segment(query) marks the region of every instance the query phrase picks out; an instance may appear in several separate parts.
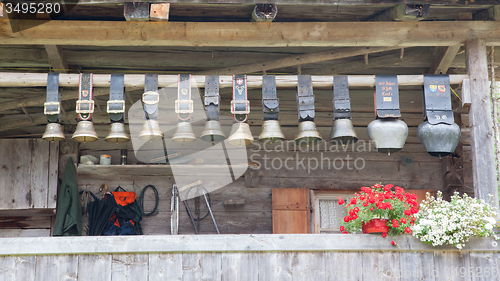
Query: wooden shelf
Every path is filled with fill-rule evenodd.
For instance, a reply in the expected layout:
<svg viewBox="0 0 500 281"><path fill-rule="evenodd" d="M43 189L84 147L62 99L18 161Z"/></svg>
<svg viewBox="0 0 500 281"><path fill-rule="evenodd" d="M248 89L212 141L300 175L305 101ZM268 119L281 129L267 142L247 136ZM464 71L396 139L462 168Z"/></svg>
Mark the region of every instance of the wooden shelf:
<svg viewBox="0 0 500 281"><path fill-rule="evenodd" d="M175 170L177 175L201 175L205 174L213 176L220 175L227 175L229 166L232 169L244 169L249 166L246 164L226 165L170 165L79 165L77 169L78 175L127 175L150 176L169 176L173 175L173 170Z"/></svg>

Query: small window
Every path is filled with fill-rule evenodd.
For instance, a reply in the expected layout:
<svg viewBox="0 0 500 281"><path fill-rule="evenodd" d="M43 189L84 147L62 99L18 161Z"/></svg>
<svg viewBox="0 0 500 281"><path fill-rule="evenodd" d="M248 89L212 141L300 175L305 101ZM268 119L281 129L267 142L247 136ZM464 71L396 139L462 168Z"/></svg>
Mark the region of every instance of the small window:
<svg viewBox="0 0 500 281"><path fill-rule="evenodd" d="M314 233L340 233L340 223L343 219L346 214L344 205L338 205L338 197L346 200L354 196L354 192L350 192L320 191L312 191L313 205L314 221Z"/></svg>

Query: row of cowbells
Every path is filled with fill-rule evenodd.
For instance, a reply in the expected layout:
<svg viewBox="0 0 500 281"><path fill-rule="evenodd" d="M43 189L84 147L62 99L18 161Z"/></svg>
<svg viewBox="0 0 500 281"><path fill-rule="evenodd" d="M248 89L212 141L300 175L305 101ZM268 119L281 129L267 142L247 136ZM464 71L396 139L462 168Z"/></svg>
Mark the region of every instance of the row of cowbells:
<svg viewBox="0 0 500 281"><path fill-rule="evenodd" d="M72 139L78 142L83 142L83 143L96 141L98 138L97 134L94 129L93 123L90 121L80 121L77 123L77 127L72 137ZM111 123L110 130L108 134L104 140L108 142L121 143L130 141L130 137L127 134L124 123L115 122ZM61 124L57 123L48 123L45 131L42 138L49 141L60 141L65 139L63 129Z"/></svg>
<svg viewBox="0 0 500 281"><path fill-rule="evenodd" d="M454 123L450 125L445 123L431 124L426 120L417 128L417 136L430 155L438 157L442 157L453 153L460 139L460 127ZM373 141L378 152L385 153L395 153L403 148L408 134L408 128L405 122L397 119L387 118L389 119L377 119L371 122L367 128L369 138ZM334 121L329 141L343 144L357 142L357 137L350 119L338 119ZM299 124L299 132L295 137L296 143L312 145L323 140L317 129L315 123L311 121L304 121ZM229 145L244 146L251 144L254 139L247 123L233 123L228 141ZM273 142L285 139L277 120L267 120L263 124L259 140ZM91 121L80 121L72 137L76 142L89 142L94 141L98 138ZM212 120L206 122L205 128L200 137L203 141L216 142L224 140L225 136L218 121ZM140 140L161 140L163 135L156 120L146 120L139 135ZM178 122L176 131L172 137L172 141L179 142L188 142L197 140L190 122ZM122 143L130 140L123 123L111 123L109 135L104 139L109 142ZM56 123L48 123L43 139L54 141L59 141L65 139L61 124Z"/></svg>

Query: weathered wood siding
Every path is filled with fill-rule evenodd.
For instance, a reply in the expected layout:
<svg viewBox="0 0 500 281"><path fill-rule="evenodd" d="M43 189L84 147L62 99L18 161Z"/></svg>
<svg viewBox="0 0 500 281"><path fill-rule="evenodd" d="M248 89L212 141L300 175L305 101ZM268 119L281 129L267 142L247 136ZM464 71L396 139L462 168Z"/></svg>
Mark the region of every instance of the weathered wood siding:
<svg viewBox="0 0 500 281"><path fill-rule="evenodd" d="M29 209L36 209L55 208L56 201L55 194L57 191L57 175L58 147L56 143L50 143L41 139L6 139L0 141L0 210Z"/></svg>

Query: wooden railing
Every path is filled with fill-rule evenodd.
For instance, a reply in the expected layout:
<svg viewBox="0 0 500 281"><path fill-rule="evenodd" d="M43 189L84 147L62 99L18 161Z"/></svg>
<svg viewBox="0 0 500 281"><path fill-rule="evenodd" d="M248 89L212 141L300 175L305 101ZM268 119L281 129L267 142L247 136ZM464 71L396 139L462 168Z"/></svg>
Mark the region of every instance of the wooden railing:
<svg viewBox="0 0 500 281"><path fill-rule="evenodd" d="M472 239L461 252L452 247L433 247L423 243L409 235L395 236L396 246L392 246L389 239L377 235L307 234L271 235L261 235L140 236L16 238L0 239L1 280L112 280L315 280L383 280L387 279L406 280L498 280L500 276L500 255L498 243L492 238Z"/></svg>

